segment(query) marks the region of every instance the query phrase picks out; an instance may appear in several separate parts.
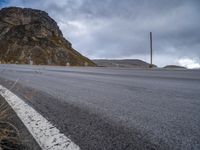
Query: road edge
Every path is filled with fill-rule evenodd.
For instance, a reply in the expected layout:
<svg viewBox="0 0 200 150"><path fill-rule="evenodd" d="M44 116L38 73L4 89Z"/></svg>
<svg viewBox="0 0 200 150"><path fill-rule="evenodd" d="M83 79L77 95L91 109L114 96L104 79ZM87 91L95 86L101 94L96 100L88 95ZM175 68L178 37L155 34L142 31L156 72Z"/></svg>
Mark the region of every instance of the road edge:
<svg viewBox="0 0 200 150"><path fill-rule="evenodd" d="M40 114L30 106L27 104L21 99L6 88L1 85L0 86L0 95L2 95L8 103L13 109L32 135L43 150L58 150L62 149L69 150L80 150L80 147L73 142L67 137L63 134L54 126Z"/></svg>

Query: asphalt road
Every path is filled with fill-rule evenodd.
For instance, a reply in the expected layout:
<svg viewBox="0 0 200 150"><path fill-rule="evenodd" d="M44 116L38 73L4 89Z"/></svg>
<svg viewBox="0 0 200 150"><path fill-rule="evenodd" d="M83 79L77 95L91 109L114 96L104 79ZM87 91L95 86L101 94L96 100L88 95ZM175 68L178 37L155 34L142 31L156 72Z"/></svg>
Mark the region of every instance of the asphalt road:
<svg viewBox="0 0 200 150"><path fill-rule="evenodd" d="M8 88L22 98L51 122L63 133L69 137L84 150L122 150L145 149L178 149L185 150L200 149L200 70L170 70L156 69L152 70L138 69L102 68L49 67L43 66L4 65L0 65L0 83Z"/></svg>

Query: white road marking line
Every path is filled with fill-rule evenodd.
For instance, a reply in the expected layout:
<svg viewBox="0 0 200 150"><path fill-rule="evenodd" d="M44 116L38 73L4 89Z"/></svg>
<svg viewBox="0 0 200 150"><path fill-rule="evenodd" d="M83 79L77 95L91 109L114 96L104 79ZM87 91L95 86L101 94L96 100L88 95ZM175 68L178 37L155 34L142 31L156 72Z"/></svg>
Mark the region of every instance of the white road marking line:
<svg viewBox="0 0 200 150"><path fill-rule="evenodd" d="M1 85L0 86L0 93L14 110L18 116L22 121L32 135L38 143L43 150L80 150L79 146L78 146L67 137L63 134L40 114L30 106L27 104L21 99L6 88Z"/></svg>

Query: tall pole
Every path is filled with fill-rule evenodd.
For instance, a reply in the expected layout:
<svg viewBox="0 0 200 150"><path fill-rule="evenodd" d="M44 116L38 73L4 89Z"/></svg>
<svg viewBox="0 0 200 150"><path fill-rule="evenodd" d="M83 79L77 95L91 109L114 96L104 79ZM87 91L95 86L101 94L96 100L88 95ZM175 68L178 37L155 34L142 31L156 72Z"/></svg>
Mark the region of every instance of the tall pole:
<svg viewBox="0 0 200 150"><path fill-rule="evenodd" d="M152 62L153 60L152 59L153 55L152 57L153 53L152 46L152 32L150 32L150 66L148 67L152 68L153 66Z"/></svg>

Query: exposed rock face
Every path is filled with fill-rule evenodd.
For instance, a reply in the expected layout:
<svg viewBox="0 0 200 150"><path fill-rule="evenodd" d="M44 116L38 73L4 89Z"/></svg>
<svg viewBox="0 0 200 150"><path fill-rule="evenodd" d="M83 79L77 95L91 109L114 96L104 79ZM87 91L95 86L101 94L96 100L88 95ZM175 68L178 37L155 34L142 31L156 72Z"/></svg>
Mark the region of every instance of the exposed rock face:
<svg viewBox="0 0 200 150"><path fill-rule="evenodd" d="M29 64L54 65L61 65L84 66L96 66L93 62L87 58L83 56L75 50L72 47L71 43L64 38L57 24L46 12L38 10L26 8L11 7L9 8L4 8L0 10L0 59L1 63L10 63Z"/></svg>

